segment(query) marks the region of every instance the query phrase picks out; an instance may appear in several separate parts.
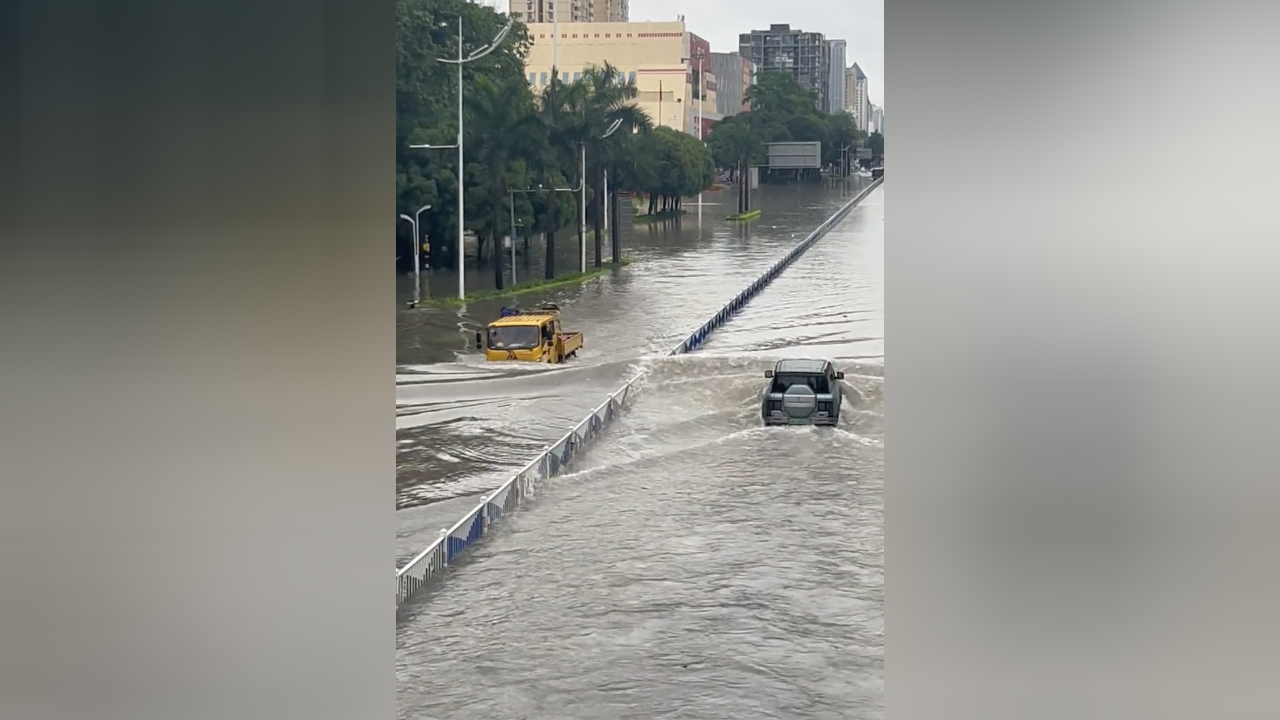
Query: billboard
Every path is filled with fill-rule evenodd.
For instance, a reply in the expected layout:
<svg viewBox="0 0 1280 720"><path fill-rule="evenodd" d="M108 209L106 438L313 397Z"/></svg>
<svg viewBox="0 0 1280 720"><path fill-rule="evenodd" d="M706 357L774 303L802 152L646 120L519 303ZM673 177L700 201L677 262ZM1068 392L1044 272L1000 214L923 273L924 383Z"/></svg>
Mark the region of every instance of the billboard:
<svg viewBox="0 0 1280 720"><path fill-rule="evenodd" d="M767 144L768 158L768 166L770 170L785 169L817 169L821 167L821 142L816 140L811 142L780 142Z"/></svg>

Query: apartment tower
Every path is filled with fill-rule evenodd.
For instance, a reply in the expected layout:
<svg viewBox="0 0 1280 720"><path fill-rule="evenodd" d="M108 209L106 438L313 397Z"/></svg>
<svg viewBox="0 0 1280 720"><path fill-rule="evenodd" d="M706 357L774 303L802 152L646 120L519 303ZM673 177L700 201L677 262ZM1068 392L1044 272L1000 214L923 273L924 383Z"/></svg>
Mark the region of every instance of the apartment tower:
<svg viewBox="0 0 1280 720"><path fill-rule="evenodd" d="M856 62L852 67L846 69L844 78L845 104L845 111L853 115L856 124L859 129L867 131L871 120L871 104L869 98L867 83L867 78Z"/></svg>
<svg viewBox="0 0 1280 720"><path fill-rule="evenodd" d="M830 49L822 33L812 33L792 29L789 24L772 24L768 30L755 30L740 35L739 53L743 57L756 64L761 72L780 72L788 74L802 87L812 91L816 94L816 105L819 110L827 111L829 107L831 71L829 66Z"/></svg>

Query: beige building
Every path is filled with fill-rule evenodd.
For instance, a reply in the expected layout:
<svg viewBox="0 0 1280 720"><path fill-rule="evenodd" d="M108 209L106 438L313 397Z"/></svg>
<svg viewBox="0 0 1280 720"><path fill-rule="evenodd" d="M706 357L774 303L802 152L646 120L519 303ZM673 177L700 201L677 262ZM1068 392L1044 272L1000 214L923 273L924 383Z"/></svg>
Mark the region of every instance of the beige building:
<svg viewBox="0 0 1280 720"><path fill-rule="evenodd" d="M629 18L629 0L509 0L509 14L517 15L525 22L551 23L553 19L563 22L627 22Z"/></svg>
<svg viewBox="0 0 1280 720"><path fill-rule="evenodd" d="M844 110L853 116L857 127L862 130L868 131L871 121L871 106L868 90L868 79L856 63L845 70Z"/></svg>
<svg viewBox="0 0 1280 720"><path fill-rule="evenodd" d="M589 65L601 66L607 61L621 71L625 79L634 81L638 90L637 104L658 124L696 135L696 119L699 113L694 94L700 83L705 89L701 105L704 138L706 129L721 117L716 111L715 78L710 72L711 60L710 48L706 41L688 32L683 22L609 23L571 23L559 22L557 39L551 23L528 23L528 31L533 44L526 61L528 80L537 93L550 82L553 55L563 82L573 82ZM697 73L700 48L702 72Z"/></svg>

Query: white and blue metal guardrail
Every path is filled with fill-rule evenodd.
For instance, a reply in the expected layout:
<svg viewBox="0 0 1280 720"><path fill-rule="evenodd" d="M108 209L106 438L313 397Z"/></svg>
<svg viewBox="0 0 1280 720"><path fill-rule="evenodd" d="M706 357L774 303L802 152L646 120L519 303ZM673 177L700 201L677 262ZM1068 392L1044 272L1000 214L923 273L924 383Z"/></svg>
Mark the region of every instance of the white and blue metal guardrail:
<svg viewBox="0 0 1280 720"><path fill-rule="evenodd" d="M534 494L540 481L560 474L588 444L598 436L624 409L637 383L646 373L640 372L612 394L587 417L493 492L482 497L478 505L451 527L440 531L440 537L396 572L396 608L442 576L449 563L486 534L491 526L505 514L512 511ZM710 334L727 322L818 240L826 234L872 191L883 183L883 178L878 178L851 199L730 301L710 319L669 351L668 357L692 352L702 345Z"/></svg>

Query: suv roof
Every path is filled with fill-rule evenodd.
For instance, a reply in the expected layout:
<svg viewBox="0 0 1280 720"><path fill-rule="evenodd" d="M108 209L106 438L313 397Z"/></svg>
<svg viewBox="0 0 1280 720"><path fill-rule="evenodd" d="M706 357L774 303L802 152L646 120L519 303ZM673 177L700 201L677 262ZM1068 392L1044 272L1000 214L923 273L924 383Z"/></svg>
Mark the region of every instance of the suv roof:
<svg viewBox="0 0 1280 720"><path fill-rule="evenodd" d="M777 363L775 368L775 372L825 374L827 362L823 360L802 359L793 359L789 360L782 360Z"/></svg>

